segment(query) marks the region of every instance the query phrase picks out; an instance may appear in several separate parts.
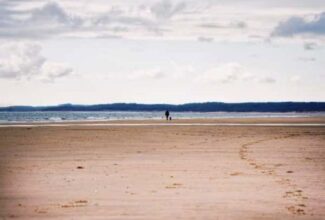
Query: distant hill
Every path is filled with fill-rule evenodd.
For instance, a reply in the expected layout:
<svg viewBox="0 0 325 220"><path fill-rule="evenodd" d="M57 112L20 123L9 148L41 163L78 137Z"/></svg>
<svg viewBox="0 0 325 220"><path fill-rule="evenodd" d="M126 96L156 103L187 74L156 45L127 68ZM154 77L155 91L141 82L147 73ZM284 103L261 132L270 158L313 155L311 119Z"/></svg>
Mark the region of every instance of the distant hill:
<svg viewBox="0 0 325 220"><path fill-rule="evenodd" d="M80 105L66 104L54 106L18 106L0 107L0 111L12 112L33 111L163 111L167 110L177 112L184 112L188 111L197 112L263 112L312 112L325 111L325 102L267 102L261 103L257 102L237 103L208 102L203 103L192 103L176 105L168 104L147 104L125 103L102 104L90 105Z"/></svg>

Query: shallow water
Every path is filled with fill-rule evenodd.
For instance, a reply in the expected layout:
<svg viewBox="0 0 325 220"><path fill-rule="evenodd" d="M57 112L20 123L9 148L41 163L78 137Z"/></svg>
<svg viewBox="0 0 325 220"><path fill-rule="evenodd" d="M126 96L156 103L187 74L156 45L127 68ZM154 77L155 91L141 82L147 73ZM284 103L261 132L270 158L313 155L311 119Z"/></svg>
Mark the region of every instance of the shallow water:
<svg viewBox="0 0 325 220"><path fill-rule="evenodd" d="M75 121L99 121L122 120L151 119L160 119L164 118L164 112L113 112L109 111L95 112L84 112L60 111L58 112L0 112L0 123L7 123L40 122L52 122ZM311 112L301 113L292 112L286 113L278 113L240 112L171 112L172 119L189 119L220 118L255 118L290 117L325 117L325 112L317 112L309 113Z"/></svg>

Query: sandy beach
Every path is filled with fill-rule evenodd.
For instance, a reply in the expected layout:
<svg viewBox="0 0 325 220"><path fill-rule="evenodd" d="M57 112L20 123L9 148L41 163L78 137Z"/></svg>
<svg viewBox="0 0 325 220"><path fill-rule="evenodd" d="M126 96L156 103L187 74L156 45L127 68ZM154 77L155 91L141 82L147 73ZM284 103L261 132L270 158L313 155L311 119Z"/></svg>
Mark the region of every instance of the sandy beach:
<svg viewBox="0 0 325 220"><path fill-rule="evenodd" d="M295 126L295 124L325 124L325 118L302 118L266 119L173 120L168 126L160 125L163 121L109 122L112 123L124 123L151 124L142 126L111 126L110 124L97 126L94 121L90 127L80 124L65 126L50 126L0 127L0 219L183 219L315 219L325 219L325 126ZM200 125L196 126L186 125L171 126L174 123L194 124L199 123L232 123L249 124L244 126ZM251 126L255 123L291 123L293 126Z"/></svg>

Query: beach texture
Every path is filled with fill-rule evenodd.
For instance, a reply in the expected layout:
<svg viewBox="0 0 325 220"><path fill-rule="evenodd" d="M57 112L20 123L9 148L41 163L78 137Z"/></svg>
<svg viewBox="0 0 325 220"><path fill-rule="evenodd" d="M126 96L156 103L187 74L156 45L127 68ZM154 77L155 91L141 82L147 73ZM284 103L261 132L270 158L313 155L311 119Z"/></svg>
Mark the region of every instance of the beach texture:
<svg viewBox="0 0 325 220"><path fill-rule="evenodd" d="M80 124L74 126L50 127L0 127L0 219L183 219L200 219L204 220L227 219L325 219L325 126L319 126L181 126L160 126L156 125L138 126L84 126ZM182 123L236 122L241 123L325 123L325 118L298 118L296 119L257 119L225 120L181 120ZM135 123L148 123L148 121L139 121ZM161 123L156 121L150 123Z"/></svg>

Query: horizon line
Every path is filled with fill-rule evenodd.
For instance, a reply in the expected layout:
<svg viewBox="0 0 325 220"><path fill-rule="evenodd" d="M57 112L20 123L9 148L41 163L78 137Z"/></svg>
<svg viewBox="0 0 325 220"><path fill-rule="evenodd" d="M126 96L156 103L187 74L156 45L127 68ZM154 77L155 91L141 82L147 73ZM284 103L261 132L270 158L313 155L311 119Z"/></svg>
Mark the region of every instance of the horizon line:
<svg viewBox="0 0 325 220"><path fill-rule="evenodd" d="M175 106L191 104L206 104L210 103L231 104L252 104L250 103L258 104L279 103L325 103L325 101L253 101L237 102L233 102L213 101L197 101L199 102L195 102L173 103L151 103L131 102L118 102L98 103L87 104L67 103L54 104L40 105L16 104L12 105L0 106L0 108L17 107L48 107L69 106L85 106L102 105L106 105L125 104L146 105L168 105Z"/></svg>

